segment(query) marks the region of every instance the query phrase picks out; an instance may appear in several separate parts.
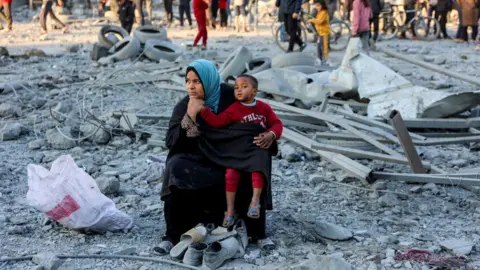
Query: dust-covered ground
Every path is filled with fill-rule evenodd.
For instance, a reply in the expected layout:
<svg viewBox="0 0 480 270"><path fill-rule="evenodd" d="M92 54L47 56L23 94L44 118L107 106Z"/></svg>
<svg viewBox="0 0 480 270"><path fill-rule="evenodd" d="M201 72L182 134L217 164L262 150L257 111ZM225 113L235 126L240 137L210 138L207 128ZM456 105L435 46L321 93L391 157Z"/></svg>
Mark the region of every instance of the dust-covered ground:
<svg viewBox="0 0 480 270"><path fill-rule="evenodd" d="M159 197L161 182L154 177L146 155L166 155L166 147L147 145L145 138L121 132L115 133L106 145L84 140L62 142L74 146L67 150L56 150L45 140L47 131L57 127L77 133L83 124L78 113L89 111L100 117L114 111L136 112L165 115L165 120L142 120L140 126L154 133L164 133L174 104L184 96L182 92L168 90L152 83L111 87L101 83L90 89L86 84L110 76L143 75L138 68L148 64L149 60L141 59L132 65L130 60L103 68L89 58L92 43L97 41L99 27L88 22L71 24L69 33L52 30L46 38L40 38L39 22L31 22L32 12L24 10L15 14L14 33L0 33L0 46L6 47L12 55L21 55L29 48L41 49L46 53L45 57L34 56L26 59L15 57L0 57L0 83L22 81L28 83L15 92L0 95L0 112L0 126L21 124L21 133L13 139L0 142L0 257L16 257L48 251L58 254L112 254L135 247L134 255L150 255L151 248L160 243L164 230L163 205ZM479 232L480 204L477 194L458 187L429 184L421 186L392 181L379 181L371 187L365 187L330 164L292 144L281 141L282 154L274 159L273 190L274 210L267 213L267 233L278 246L274 251L260 251L252 245L246 260L240 259L226 263L223 269L279 269L289 267L323 254L342 257L356 269L430 269L421 262L394 261L393 254L414 248L430 250L439 256L452 256L442 248L440 242L447 239L463 240L468 253L468 267L480 270ZM74 232L52 223L27 203L27 165L32 163L48 167L61 154L70 154L93 178L120 182L120 188L116 195L109 195L121 210L133 217L135 225L132 231L92 235ZM458 44L452 41L423 42L397 39L378 43L414 58L436 63L449 70L476 77L480 76L480 57L473 44ZM209 49L224 58L239 45L245 46L257 56L273 57L282 53L276 46L267 25L261 25L259 32L244 33L209 31ZM470 85L372 51L372 56L417 84L434 89L479 89ZM449 172L478 167L479 154L469 150L469 144L437 147L418 147L423 159ZM170 265L135 261L82 259L66 261L59 269L175 269ZM346 241L333 241L320 237L317 230L322 222L332 223L352 231L355 237ZM168 30L168 36L176 44L190 44L197 31L175 27ZM376 171L410 172L408 167L377 161L359 160ZM0 263L0 269L35 269L36 265L29 261ZM330 61L338 65L343 53L332 51ZM305 50L314 57L317 48L312 44ZM288 150L295 147L295 155L284 155ZM452 37L456 26L449 25ZM106 122L116 119L105 117ZM321 264L315 269L325 269ZM123 66L127 71L118 71ZM455 269L447 264L446 269Z"/></svg>

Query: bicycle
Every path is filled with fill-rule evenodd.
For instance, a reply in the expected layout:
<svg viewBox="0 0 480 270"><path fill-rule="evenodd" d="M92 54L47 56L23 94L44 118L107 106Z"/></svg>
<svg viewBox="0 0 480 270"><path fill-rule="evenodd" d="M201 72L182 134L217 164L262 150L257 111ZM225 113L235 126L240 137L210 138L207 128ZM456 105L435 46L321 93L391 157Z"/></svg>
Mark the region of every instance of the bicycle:
<svg viewBox="0 0 480 270"><path fill-rule="evenodd" d="M380 40L389 40L397 36L400 25L396 18L394 10L391 4L387 3L385 3L381 12L379 15L379 36Z"/></svg>
<svg viewBox="0 0 480 270"><path fill-rule="evenodd" d="M426 2L421 2L416 9L408 10L399 13L415 13L415 16L410 21L399 27L399 32L406 32L413 25L413 30L415 35L421 40L428 41L437 39L440 33L440 25L438 21L434 18L422 15L422 10L427 6ZM430 35L431 31L429 30L433 28L433 33L434 34Z"/></svg>
<svg viewBox="0 0 480 270"><path fill-rule="evenodd" d="M329 46L332 51L337 51L345 49L351 36L351 30L348 24L345 22L336 18L334 18L330 23L331 33L329 37ZM318 34L313 24L309 23L308 20L313 17L308 14L302 10L299 15L299 22L298 33L301 40L305 43L308 38L307 33L313 35L313 40L315 41ZM275 21L272 26L276 26L276 30L274 35L277 46L284 51L288 50L289 37L286 31L285 26L283 23L277 27ZM301 49L297 47L293 50L298 51Z"/></svg>

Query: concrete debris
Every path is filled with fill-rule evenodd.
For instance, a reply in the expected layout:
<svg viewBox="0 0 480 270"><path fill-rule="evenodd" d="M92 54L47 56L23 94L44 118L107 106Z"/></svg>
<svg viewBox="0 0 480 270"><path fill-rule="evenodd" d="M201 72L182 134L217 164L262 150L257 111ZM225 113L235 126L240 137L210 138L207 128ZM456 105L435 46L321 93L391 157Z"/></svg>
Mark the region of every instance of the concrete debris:
<svg viewBox="0 0 480 270"><path fill-rule="evenodd" d="M471 252L473 248L474 244L471 243L471 242L459 239L448 239L443 241L442 241L438 244L444 249L450 251L455 255L469 255Z"/></svg>
<svg viewBox="0 0 480 270"><path fill-rule="evenodd" d="M89 139L93 142L100 144L107 144L110 140L111 137L109 133L100 127L94 125L90 123L85 123L80 126L80 130L84 136L88 136L88 140Z"/></svg>
<svg viewBox="0 0 480 270"><path fill-rule="evenodd" d="M65 127L58 130L57 129L57 128L50 129L46 132L45 137L47 141L54 149L63 150L70 149L76 146L76 142L72 139L72 133L70 128L69 127Z"/></svg>
<svg viewBox="0 0 480 270"><path fill-rule="evenodd" d="M95 179L100 190L103 194L108 195L117 195L120 189L120 182L116 177L112 176L101 176Z"/></svg>
<svg viewBox="0 0 480 270"><path fill-rule="evenodd" d="M316 230L318 234L326 238L333 240L346 240L350 239L354 236L353 235L352 231L349 230L341 227L337 225L326 222L316 222Z"/></svg>
<svg viewBox="0 0 480 270"><path fill-rule="evenodd" d="M43 50L35 49L29 49L25 51L24 54L27 57L34 57L32 56L41 57L45 57L47 56L45 52Z"/></svg>
<svg viewBox="0 0 480 270"><path fill-rule="evenodd" d="M37 150L44 146L46 143L47 142L43 139L36 139L34 140L29 142L28 144L28 148L31 150Z"/></svg>
<svg viewBox="0 0 480 270"><path fill-rule="evenodd" d="M17 139L20 137L22 130L22 125L18 123L8 123L1 129L0 130L0 141L16 140Z"/></svg>
<svg viewBox="0 0 480 270"><path fill-rule="evenodd" d="M287 268L289 270L316 270L320 268L326 270L350 270L354 269L351 264L347 262L342 258L329 256L317 255L303 262L298 265Z"/></svg>
<svg viewBox="0 0 480 270"><path fill-rule="evenodd" d="M9 56L9 52L8 52L7 48L3 47L0 47L0 57L4 57L7 56L7 57Z"/></svg>
<svg viewBox="0 0 480 270"><path fill-rule="evenodd" d="M64 262L64 260L59 259L55 254L46 252L42 252L37 254L33 256L32 261L36 264L42 267L46 270L56 270L60 268L60 267Z"/></svg>
<svg viewBox="0 0 480 270"><path fill-rule="evenodd" d="M20 107L16 106L12 104L5 103L1 103L3 104L0 104L0 117L16 117L21 116L21 111Z"/></svg>

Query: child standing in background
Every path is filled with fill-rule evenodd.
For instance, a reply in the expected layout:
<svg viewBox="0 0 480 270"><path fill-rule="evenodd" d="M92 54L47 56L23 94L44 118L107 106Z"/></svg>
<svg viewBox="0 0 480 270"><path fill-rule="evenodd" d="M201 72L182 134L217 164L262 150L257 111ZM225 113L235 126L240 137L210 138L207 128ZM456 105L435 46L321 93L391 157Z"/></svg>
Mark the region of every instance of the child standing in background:
<svg viewBox="0 0 480 270"><path fill-rule="evenodd" d="M329 45L330 26L329 21L329 14L327 5L324 0L315 0L315 4L317 12L316 18L310 19L309 22L314 24L316 30L318 35L317 46L317 55L322 64L322 65L326 65L328 59Z"/></svg>
<svg viewBox="0 0 480 270"><path fill-rule="evenodd" d="M373 16L372 11L369 0L354 0L353 5L353 12L352 33L353 37L359 37L362 43L363 49L368 55L369 49L370 24L370 20Z"/></svg>
<svg viewBox="0 0 480 270"><path fill-rule="evenodd" d="M207 31L207 11L209 7L210 3L208 0L194 0L193 3L193 8L198 27L198 31L197 35L194 40L193 46L196 47L200 39L202 38L202 50L206 50L207 44L207 40L208 36Z"/></svg>

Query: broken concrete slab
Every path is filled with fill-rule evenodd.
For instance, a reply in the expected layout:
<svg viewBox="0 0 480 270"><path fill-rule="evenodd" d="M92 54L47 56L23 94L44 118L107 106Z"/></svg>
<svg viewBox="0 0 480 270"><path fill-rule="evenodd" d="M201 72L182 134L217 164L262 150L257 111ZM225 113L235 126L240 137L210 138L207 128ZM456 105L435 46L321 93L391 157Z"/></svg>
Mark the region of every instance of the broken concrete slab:
<svg viewBox="0 0 480 270"><path fill-rule="evenodd" d="M17 139L20 137L22 130L22 125L18 123L8 123L1 129L0 130L0 141L16 140Z"/></svg>
<svg viewBox="0 0 480 270"><path fill-rule="evenodd" d="M297 265L286 268L289 270L315 270L319 269L326 270L350 270L354 269L350 263L346 262L343 258L336 256L330 256L318 255L312 257L305 261Z"/></svg>
<svg viewBox="0 0 480 270"><path fill-rule="evenodd" d="M103 194L108 195L117 195L120 189L120 181L114 176L101 176L96 179L95 179L100 190Z"/></svg>
<svg viewBox="0 0 480 270"><path fill-rule="evenodd" d="M16 117L21 116L21 111L20 107L17 106L12 104L7 103L4 103L0 104L0 117Z"/></svg>
<svg viewBox="0 0 480 270"><path fill-rule="evenodd" d="M80 126L80 130L84 136L88 136L88 140L89 139L94 142L100 144L104 144L108 143L111 137L109 133L100 127L96 126L91 123L85 123Z"/></svg>
<svg viewBox="0 0 480 270"><path fill-rule="evenodd" d="M64 260L59 259L55 254L48 252L44 252L36 254L32 258L32 262L33 262L41 267L45 270L55 270L59 269L62 264L63 264Z"/></svg>
<svg viewBox="0 0 480 270"><path fill-rule="evenodd" d="M464 240L458 239L447 239L445 240L440 242L439 245L444 249L450 251L455 255L466 255L470 254L474 245L470 242Z"/></svg>
<svg viewBox="0 0 480 270"><path fill-rule="evenodd" d="M76 146L76 142L64 136L71 136L71 130L69 127L65 127L58 130L55 128L51 129L47 131L45 137L48 143L55 149L61 150L65 150L70 149Z"/></svg>
<svg viewBox="0 0 480 270"><path fill-rule="evenodd" d="M353 233L352 231L334 224L326 222L315 222L315 229L317 233L323 237L333 240L348 240L352 238L353 237Z"/></svg>

